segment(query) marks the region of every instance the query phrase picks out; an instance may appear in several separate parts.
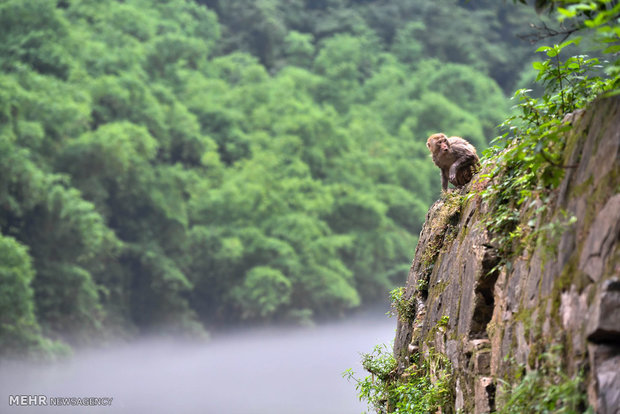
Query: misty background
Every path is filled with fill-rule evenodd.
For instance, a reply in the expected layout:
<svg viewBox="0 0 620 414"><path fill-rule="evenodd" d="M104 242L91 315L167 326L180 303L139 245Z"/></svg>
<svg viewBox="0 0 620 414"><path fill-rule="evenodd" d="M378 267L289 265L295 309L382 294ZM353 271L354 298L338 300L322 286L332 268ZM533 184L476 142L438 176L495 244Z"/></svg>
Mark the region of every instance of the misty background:
<svg viewBox="0 0 620 414"><path fill-rule="evenodd" d="M0 363L0 389L3 394L2 413L59 413L72 412L105 413L237 413L241 414L280 413L326 413L341 414L366 412L366 405L358 400L354 382L350 383L341 377L349 367L361 376L360 352L370 352L377 343L390 343L394 335L394 320L387 319L379 308L344 321L330 323L315 327L281 328L260 328L231 332L217 336L208 343L192 343L172 340L146 339L129 344L80 352L71 359L54 364L40 364L4 361ZM8 406L8 396L25 394L52 397L112 397L112 405L98 407Z"/></svg>

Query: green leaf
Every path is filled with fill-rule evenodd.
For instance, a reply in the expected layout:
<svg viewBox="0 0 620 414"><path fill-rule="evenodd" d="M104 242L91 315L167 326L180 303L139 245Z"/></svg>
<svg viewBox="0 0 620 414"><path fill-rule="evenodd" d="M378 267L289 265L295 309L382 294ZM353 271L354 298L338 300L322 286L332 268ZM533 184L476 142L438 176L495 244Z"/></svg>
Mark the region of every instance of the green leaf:
<svg viewBox="0 0 620 414"><path fill-rule="evenodd" d="M569 45L573 44L577 45L580 43L581 39L581 37L578 37L564 42L559 45L559 49L562 49Z"/></svg>
<svg viewBox="0 0 620 414"><path fill-rule="evenodd" d="M537 51L534 52L546 52L551 49L552 49L552 47L546 46L542 46L535 50Z"/></svg>
<svg viewBox="0 0 620 414"><path fill-rule="evenodd" d="M605 49L604 49L603 53L616 53L620 52L620 45L614 45L610 46Z"/></svg>
<svg viewBox="0 0 620 414"><path fill-rule="evenodd" d="M563 16L561 16L561 20L562 20L566 18L571 18L575 17L577 13L576 12L575 10L569 10L565 8L559 7L558 7L557 11Z"/></svg>

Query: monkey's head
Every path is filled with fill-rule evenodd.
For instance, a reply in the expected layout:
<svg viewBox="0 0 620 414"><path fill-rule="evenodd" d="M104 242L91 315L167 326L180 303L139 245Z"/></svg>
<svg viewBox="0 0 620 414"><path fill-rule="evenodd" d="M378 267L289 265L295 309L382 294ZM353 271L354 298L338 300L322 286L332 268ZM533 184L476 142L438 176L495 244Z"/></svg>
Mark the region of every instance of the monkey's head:
<svg viewBox="0 0 620 414"><path fill-rule="evenodd" d="M446 135L442 133L438 133L430 136L427 141L427 147L433 154L449 152L450 148L450 144Z"/></svg>

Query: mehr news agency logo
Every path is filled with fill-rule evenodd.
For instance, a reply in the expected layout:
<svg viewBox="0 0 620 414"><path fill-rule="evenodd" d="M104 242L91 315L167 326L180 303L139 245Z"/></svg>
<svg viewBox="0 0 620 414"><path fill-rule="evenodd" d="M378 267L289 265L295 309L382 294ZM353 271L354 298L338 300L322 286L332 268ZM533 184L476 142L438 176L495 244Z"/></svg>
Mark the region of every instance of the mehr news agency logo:
<svg viewBox="0 0 620 414"><path fill-rule="evenodd" d="M112 406L113 397L50 397L43 395L9 395L8 402L10 406Z"/></svg>

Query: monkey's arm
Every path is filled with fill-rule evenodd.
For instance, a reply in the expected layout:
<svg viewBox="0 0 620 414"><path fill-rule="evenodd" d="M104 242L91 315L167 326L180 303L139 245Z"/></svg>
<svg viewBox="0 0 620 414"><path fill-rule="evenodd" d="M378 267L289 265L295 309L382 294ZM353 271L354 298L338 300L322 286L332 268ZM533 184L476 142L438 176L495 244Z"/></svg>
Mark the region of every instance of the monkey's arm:
<svg viewBox="0 0 620 414"><path fill-rule="evenodd" d="M454 162L450 167L449 171L448 180L453 183L455 183L458 170L459 170L464 163L462 158L460 158L460 159Z"/></svg>
<svg viewBox="0 0 620 414"><path fill-rule="evenodd" d="M441 172L442 188L445 192L448 188L448 184L449 180L448 174L448 170L442 167Z"/></svg>
<svg viewBox="0 0 620 414"><path fill-rule="evenodd" d="M449 181L456 185L457 175L462 168L466 168L476 164L477 160L477 157L471 155L471 154L459 152L457 158L454 163L450 166L448 177Z"/></svg>

